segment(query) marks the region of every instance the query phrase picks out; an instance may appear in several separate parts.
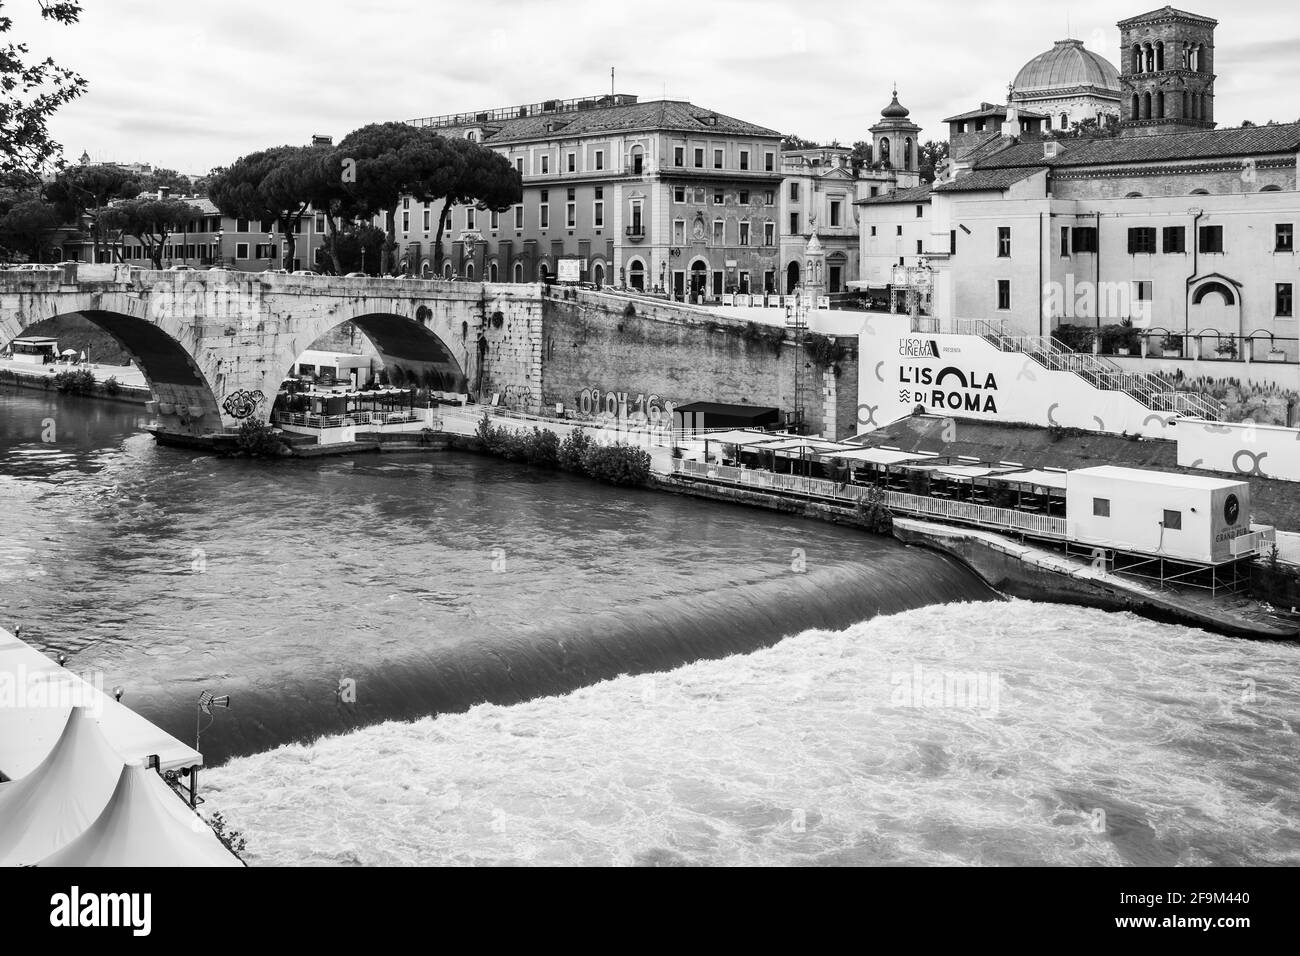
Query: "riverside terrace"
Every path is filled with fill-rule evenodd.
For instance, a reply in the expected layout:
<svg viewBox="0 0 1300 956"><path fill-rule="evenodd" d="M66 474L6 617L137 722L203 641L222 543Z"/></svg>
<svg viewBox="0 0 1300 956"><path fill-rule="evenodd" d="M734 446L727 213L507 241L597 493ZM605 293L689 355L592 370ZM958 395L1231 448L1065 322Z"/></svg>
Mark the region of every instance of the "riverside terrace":
<svg viewBox="0 0 1300 956"><path fill-rule="evenodd" d="M1275 538L1273 527L1250 525L1250 488L1245 481L1105 466L1065 471L974 459L747 430L732 430L700 434L684 441L682 456L671 461L675 481L720 485L853 508L879 503L895 512L987 529L1024 539L1034 539L1092 559L1098 567L1170 584L1207 588L1211 593L1240 590L1249 580L1248 563L1265 552Z"/></svg>

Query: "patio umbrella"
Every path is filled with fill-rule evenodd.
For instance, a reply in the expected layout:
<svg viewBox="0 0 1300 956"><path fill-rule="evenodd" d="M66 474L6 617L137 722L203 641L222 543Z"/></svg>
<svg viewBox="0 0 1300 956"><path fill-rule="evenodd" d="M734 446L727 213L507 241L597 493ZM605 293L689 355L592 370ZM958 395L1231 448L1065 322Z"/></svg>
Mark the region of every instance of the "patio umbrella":
<svg viewBox="0 0 1300 956"><path fill-rule="evenodd" d="M77 353L75 349L68 348L62 351L61 355L66 357L69 356L75 356Z"/></svg>

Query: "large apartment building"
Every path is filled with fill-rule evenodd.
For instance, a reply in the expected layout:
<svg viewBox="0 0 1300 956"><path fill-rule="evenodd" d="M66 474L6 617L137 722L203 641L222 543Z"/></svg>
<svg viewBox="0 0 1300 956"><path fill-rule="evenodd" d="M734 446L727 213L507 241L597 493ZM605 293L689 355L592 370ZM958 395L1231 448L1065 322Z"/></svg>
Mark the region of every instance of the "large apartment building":
<svg viewBox="0 0 1300 956"><path fill-rule="evenodd" d="M445 136L465 136L497 151L514 165L523 180L523 202L500 214L462 206L452 207L444 233L444 275L493 281L537 281L557 276L562 260L578 260L582 281L682 294L720 295L727 291L776 291L780 266L779 221L780 133L680 100L641 102L631 94L611 94L412 120L411 124L436 128ZM437 218L444 210L405 200L397 222L397 239L409 269L427 274L433 269Z"/></svg>

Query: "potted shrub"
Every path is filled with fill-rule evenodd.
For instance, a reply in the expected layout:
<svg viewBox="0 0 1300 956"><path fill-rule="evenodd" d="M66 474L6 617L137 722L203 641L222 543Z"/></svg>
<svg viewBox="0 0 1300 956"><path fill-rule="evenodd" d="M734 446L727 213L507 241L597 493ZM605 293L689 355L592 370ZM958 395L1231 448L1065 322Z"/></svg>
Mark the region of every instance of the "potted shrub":
<svg viewBox="0 0 1300 956"><path fill-rule="evenodd" d="M1269 361L1283 362L1286 361L1286 355L1284 351L1275 346L1270 348L1267 357Z"/></svg>
<svg viewBox="0 0 1300 956"><path fill-rule="evenodd" d="M1162 355L1167 358L1172 357L1182 357L1183 353L1183 336L1172 334L1165 335L1162 345Z"/></svg>
<svg viewBox="0 0 1300 956"><path fill-rule="evenodd" d="M1221 342L1216 348L1216 352L1226 360L1235 360L1238 354L1238 350L1235 338L1230 338Z"/></svg>

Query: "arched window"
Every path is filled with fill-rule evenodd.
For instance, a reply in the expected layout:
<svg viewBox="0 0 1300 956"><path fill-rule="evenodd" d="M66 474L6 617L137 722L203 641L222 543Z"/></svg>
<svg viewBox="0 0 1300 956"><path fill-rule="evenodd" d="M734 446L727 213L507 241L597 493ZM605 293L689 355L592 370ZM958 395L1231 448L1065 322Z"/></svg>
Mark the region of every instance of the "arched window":
<svg viewBox="0 0 1300 956"><path fill-rule="evenodd" d="M477 138L476 134L473 130L466 132L466 140L471 142L475 142Z"/></svg>
<svg viewBox="0 0 1300 956"><path fill-rule="evenodd" d="M489 263L488 270L488 281L494 283L498 282L498 264L495 260Z"/></svg>
<svg viewBox="0 0 1300 956"><path fill-rule="evenodd" d="M513 281L516 283L521 283L524 281L523 264L519 262L515 262L513 269Z"/></svg>
<svg viewBox="0 0 1300 956"><path fill-rule="evenodd" d="M1069 125L1069 121L1068 114L1063 111L1060 115L1060 130L1067 130Z"/></svg>
<svg viewBox="0 0 1300 956"><path fill-rule="evenodd" d="M1140 118L1140 100L1138 94L1134 93L1132 97L1130 113L1130 120L1136 120Z"/></svg>
<svg viewBox="0 0 1300 956"><path fill-rule="evenodd" d="M643 263L638 259L631 262L628 267L628 282L630 287L644 292L645 286L645 268Z"/></svg>
<svg viewBox="0 0 1300 956"><path fill-rule="evenodd" d="M1153 110L1153 118L1164 118L1165 112L1165 96L1163 91L1157 91L1154 101Z"/></svg>
<svg viewBox="0 0 1300 956"><path fill-rule="evenodd" d="M545 282L549 275L549 269L545 261L538 264L537 276L539 281Z"/></svg>
<svg viewBox="0 0 1300 956"><path fill-rule="evenodd" d="M1182 118L1191 118L1191 95L1189 91L1184 90L1182 96L1183 101Z"/></svg>
<svg viewBox="0 0 1300 956"><path fill-rule="evenodd" d="M1236 297L1232 289L1222 282L1210 281L1199 287L1193 295L1193 304L1199 305L1208 294L1217 294L1221 296L1225 305L1230 306L1236 304Z"/></svg>
<svg viewBox="0 0 1300 956"><path fill-rule="evenodd" d="M888 166L890 162L890 145L888 137L882 137L878 149L878 160L883 166Z"/></svg>
<svg viewBox="0 0 1300 956"><path fill-rule="evenodd" d="M913 142L911 138L907 137L904 144L903 169L911 171L913 168Z"/></svg>
<svg viewBox="0 0 1300 956"><path fill-rule="evenodd" d="M1207 189L1202 188L1192 189L1190 195L1210 195Z"/></svg>
<svg viewBox="0 0 1300 956"><path fill-rule="evenodd" d="M1142 198L1142 193L1134 191L1126 194L1125 198L1129 199L1138 198Z"/></svg>
<svg viewBox="0 0 1300 956"><path fill-rule="evenodd" d="M445 261L443 268L443 277L445 280L449 280L453 278L453 270L450 261Z"/></svg>
<svg viewBox="0 0 1300 956"><path fill-rule="evenodd" d="M643 174L644 160L644 154L641 146L637 145L632 148L630 154L631 165L633 174L638 175Z"/></svg>
<svg viewBox="0 0 1300 956"><path fill-rule="evenodd" d="M1132 47L1132 64L1131 68L1133 73L1138 73L1142 72L1142 58L1141 47L1136 44Z"/></svg>
<svg viewBox="0 0 1300 956"><path fill-rule="evenodd" d="M1163 41L1156 43L1155 52L1155 66L1156 70L1161 71L1165 69L1165 45Z"/></svg>
<svg viewBox="0 0 1300 956"><path fill-rule="evenodd" d="M1260 192L1272 192L1281 191L1281 189L1278 185L1274 184L1269 184L1261 187Z"/></svg>
<svg viewBox="0 0 1300 956"><path fill-rule="evenodd" d="M468 280L473 280L475 273L474 262L467 262L465 266L465 278Z"/></svg>
<svg viewBox="0 0 1300 956"><path fill-rule="evenodd" d="M604 284L604 267L602 264L598 263L593 266L592 274L593 282L598 289Z"/></svg>

